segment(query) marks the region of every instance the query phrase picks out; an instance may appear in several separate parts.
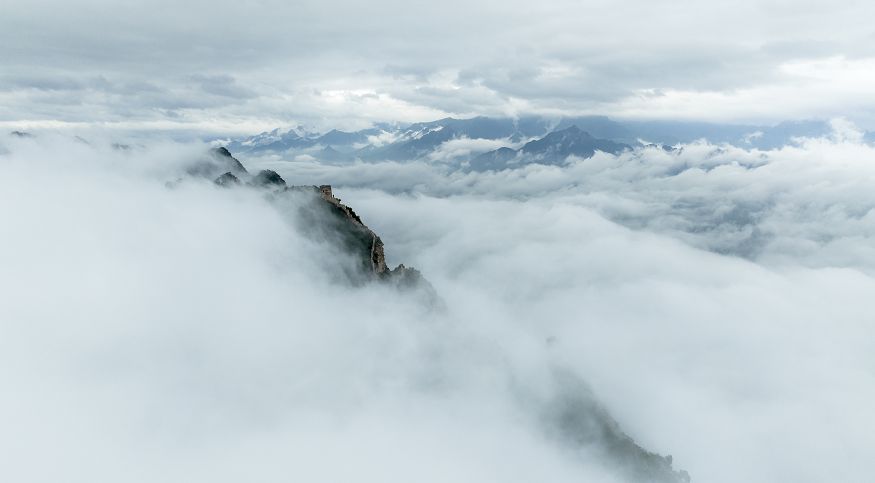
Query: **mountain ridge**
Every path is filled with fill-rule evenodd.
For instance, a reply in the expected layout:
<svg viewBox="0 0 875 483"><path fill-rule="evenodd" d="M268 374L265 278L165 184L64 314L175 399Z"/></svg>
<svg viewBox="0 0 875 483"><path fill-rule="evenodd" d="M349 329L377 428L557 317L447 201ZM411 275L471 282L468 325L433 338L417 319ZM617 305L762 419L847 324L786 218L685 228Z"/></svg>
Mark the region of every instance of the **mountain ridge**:
<svg viewBox="0 0 875 483"><path fill-rule="evenodd" d="M274 170L262 170L253 176L226 148L213 148L210 152L210 159L194 172L207 178L228 168L214 179L214 183L224 189L259 189L280 208L295 207L294 219L298 228L313 240L330 244L358 260L358 264L345 274L353 285L372 283L388 283L408 293L415 290L434 309L442 306L434 290L417 270L400 265L392 269L386 264L383 242L350 207L334 196L330 185L290 185ZM546 384L552 388L547 394L538 395L538 390L519 395L525 402L535 404L538 408L536 417L545 435L582 455L593 452L615 467L624 482L651 481L657 483L690 483L688 472L673 468L673 458L648 451L626 434L584 381L570 372L556 368L547 378ZM565 130L576 139L595 139L578 129ZM230 170L237 170L239 178Z"/></svg>
<svg viewBox="0 0 875 483"><path fill-rule="evenodd" d="M210 158L200 162L188 173L214 179L216 185L228 188L245 186L266 191L270 199L276 202L293 201L292 205L296 207L292 220L301 232L318 241L333 244L343 252L353 255L355 262L353 267L342 267L347 281L357 286L370 281L386 282L405 290L419 290L431 305L439 305L439 299L435 291L418 270L401 264L392 269L387 265L383 240L366 225L353 209L343 203L334 194L330 185L311 186L307 185L290 185L274 170L261 170L253 175L224 147L210 149Z"/></svg>
<svg viewBox="0 0 875 483"><path fill-rule="evenodd" d="M616 154L623 150L652 144L669 147L704 139L716 144L727 144L750 149L773 149L792 144L799 138L829 136L832 132L831 123L819 120L787 121L769 126L678 121L618 121L605 116L583 116L554 119L534 116L516 118L479 116L465 119L447 118L404 125L378 124L366 129L350 132L333 129L321 134L297 127L284 132L277 129L226 143L229 149L242 153L256 155L271 154L291 159L301 156L328 163L433 160L443 157L442 148L451 142L472 144L470 152L448 159L449 163L477 170L499 170L527 163L560 164L569 156L587 158L600 151ZM580 139L569 143L557 134L564 132ZM865 142L875 142L875 132L863 133ZM576 132L565 132L572 127L593 138L588 139ZM469 141L490 141L478 145Z"/></svg>

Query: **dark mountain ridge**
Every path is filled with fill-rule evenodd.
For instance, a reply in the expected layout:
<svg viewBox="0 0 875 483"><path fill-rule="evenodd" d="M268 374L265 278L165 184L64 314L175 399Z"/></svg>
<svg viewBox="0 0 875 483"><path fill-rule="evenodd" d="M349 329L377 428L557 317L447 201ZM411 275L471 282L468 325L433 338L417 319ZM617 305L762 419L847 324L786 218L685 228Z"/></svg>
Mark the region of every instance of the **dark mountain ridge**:
<svg viewBox="0 0 875 483"><path fill-rule="evenodd" d="M261 170L253 176L225 147L211 149L209 160L198 163L189 173L212 178L217 185L230 188L245 186L265 190L272 201L282 207L295 207L293 222L301 232L318 241L330 244L341 254L352 255L353 266L339 265L344 275L344 281L357 285L373 281L390 283L402 289L420 291L433 303L438 303L439 299L431 286L416 269L407 267L401 264L391 269L386 262L384 244L380 237L368 227L354 211L334 196L330 185L313 186L299 185L289 185L277 172L270 170ZM223 169L229 169L217 176Z"/></svg>
<svg viewBox="0 0 875 483"><path fill-rule="evenodd" d="M552 132L541 138L526 143L519 149L515 150L511 148L504 147L479 155L471 161L469 168L476 171L500 170L505 169L514 165L534 163L543 164L561 164L571 156L582 158L589 158L599 151L612 154L616 154L631 148L631 146L604 139L595 138L575 125Z"/></svg>
<svg viewBox="0 0 875 483"><path fill-rule="evenodd" d="M254 189L263 191L266 197L282 211L291 209L296 227L313 240L330 245L337 252L339 259L348 254L355 261L351 266L345 266L341 282L356 285L388 283L407 293L415 292L432 307L440 307L439 299L431 286L417 270L400 265L392 269L387 265L382 241L351 208L334 196L331 186L290 185L274 170L262 170L253 176L226 148L216 148L211 151L208 159L200 162L189 173L211 177L220 172L213 182L227 189ZM545 395L524 387L515 389L521 404L535 407L535 419L547 437L581 455L596 455L609 467L615 469L622 480L630 482L687 483L691 480L686 472L673 469L672 456L663 456L646 450L621 430L620 426L582 380L567 371L557 370L547 376L549 390ZM574 152L586 152L596 140L576 127L555 134L561 138L558 144ZM527 152L541 152L541 145L536 144Z"/></svg>

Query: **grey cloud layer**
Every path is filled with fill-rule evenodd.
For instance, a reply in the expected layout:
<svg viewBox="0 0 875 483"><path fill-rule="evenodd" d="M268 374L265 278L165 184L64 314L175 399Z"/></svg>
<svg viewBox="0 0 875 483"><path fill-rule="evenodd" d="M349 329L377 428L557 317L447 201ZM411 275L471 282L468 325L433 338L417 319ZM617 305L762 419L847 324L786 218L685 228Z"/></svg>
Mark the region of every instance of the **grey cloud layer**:
<svg viewBox="0 0 875 483"><path fill-rule="evenodd" d="M657 101L670 104L654 113L684 117L776 120L788 117L847 115L869 122L873 100L861 94L856 105L843 98L805 104L800 111L779 100L763 113L747 99L748 114L731 111L724 101L688 112L674 91L693 96L711 92L736 96L738 90L791 87L807 80L780 70L785 63L843 56L849 60L871 58L871 28L859 19L872 17L872 6L866 2L845 2L839 10L823 2L676 2L669 4L633 1L459 3L359 2L130 2L123 4L98 0L15 2L5 4L0 38L7 47L0 55L3 71L18 82L2 82L3 120L122 121L132 116L145 121L171 121L207 131L210 119L226 116L235 127L215 125L214 130L253 131L269 123L305 122L333 127L359 126L374 120L421 120L444 115L585 112L641 116L643 108ZM132 92L116 96L112 87L91 82L98 75L114 86L147 82L159 90L151 95ZM48 86L79 98L79 107L66 107L61 99L33 93ZM360 103L363 92L379 100ZM82 94L83 84L95 92ZM194 81L200 76L213 82Z"/></svg>
<svg viewBox="0 0 875 483"><path fill-rule="evenodd" d="M327 168L288 162L283 174L295 184L333 180L337 193L383 236L390 258L420 267L447 303L447 313L435 314L379 288L345 290L306 273L327 253L295 233L259 195L192 182L168 190L164 185L202 146L156 145L125 151L39 137L4 140L3 173L16 181L1 191L0 292L8 297L0 307L0 382L16 389L0 400L0 421L15 437L0 437L4 480L55 481L76 473L94 481L237 481L241 479L331 481L616 481L598 461L573 453L539 429L536 407L518 403L523 388L530 402L548 392L549 368L561 366L586 378L627 431L652 450L670 455L699 482L863 481L875 471L870 455L875 439L872 328L873 306L871 148L848 140L811 140L801 146L763 153L692 144L676 157L654 150L545 167L445 177L432 166L385 164ZM740 257L722 245L744 218L763 231L779 226L776 249Z"/></svg>
<svg viewBox="0 0 875 483"><path fill-rule="evenodd" d="M333 253L299 235L257 191L219 189L207 181L166 185L203 146L156 145L121 152L98 142L56 141L44 137L12 140L0 160L16 184L3 192L0 215L8 223L0 254L4 268L0 286L11 298L0 307L0 382L17 390L0 402L0 420L14 437L0 438L4 459L0 477L22 481L47 482L79 475L91 481L190 481L236 481L245 476L270 481L394 480L525 481L546 477L559 481L617 482L616 471L586 451L569 451L539 426L540 412L529 405L550 392L551 359L541 339L506 323L500 310L493 319L473 318L480 300L463 297L457 310L436 314L386 287L351 288L334 285L320 271Z"/></svg>

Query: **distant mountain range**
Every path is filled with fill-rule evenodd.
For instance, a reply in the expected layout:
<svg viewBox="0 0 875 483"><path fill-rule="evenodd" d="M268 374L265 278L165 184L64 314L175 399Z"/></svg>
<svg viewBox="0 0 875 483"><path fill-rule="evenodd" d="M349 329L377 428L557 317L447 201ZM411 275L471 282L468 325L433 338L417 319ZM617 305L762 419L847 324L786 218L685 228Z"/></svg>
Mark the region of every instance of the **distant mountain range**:
<svg viewBox="0 0 875 483"><path fill-rule="evenodd" d="M570 156L588 158L598 151L614 153L648 144L669 147L702 139L715 143L724 143L747 148L772 149L791 144L795 138L828 136L832 131L831 123L824 121L790 121L771 126L742 125L670 121L618 121L602 116L586 116L554 120L537 117L527 117L518 119L478 117L467 119L450 118L407 125L378 124L371 128L353 132L334 130L323 133L311 132L301 127L283 131L278 129L226 143L230 151L254 155L277 154L289 159L313 159L330 163L388 161L426 160L454 163L471 170L497 170L528 163L561 164ZM875 142L875 133L865 133L867 142Z"/></svg>
<svg viewBox="0 0 875 483"><path fill-rule="evenodd" d="M498 170L518 164L530 163L551 164L562 162L570 156L588 158L592 156L598 151L615 154L631 148L629 145L606 139L599 139L573 125L564 129L553 131L541 138L527 142L519 149L504 147L479 155L470 162L471 169L479 171Z"/></svg>

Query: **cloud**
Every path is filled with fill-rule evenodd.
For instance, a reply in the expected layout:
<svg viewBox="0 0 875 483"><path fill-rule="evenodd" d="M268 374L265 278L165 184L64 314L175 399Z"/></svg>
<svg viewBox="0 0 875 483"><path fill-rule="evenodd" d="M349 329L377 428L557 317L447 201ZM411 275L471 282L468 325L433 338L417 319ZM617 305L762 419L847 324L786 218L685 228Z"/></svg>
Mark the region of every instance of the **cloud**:
<svg viewBox="0 0 875 483"><path fill-rule="evenodd" d="M523 140L515 142L508 139L472 139L471 138L455 138L445 142L440 145L432 152L427 157L429 161L448 162L457 162L467 160L477 155L503 147L507 147L520 148L527 140Z"/></svg>
<svg viewBox="0 0 875 483"><path fill-rule="evenodd" d="M749 0L727 5L686 1L669 6L634 0L621 2L553 0L541 3L535 12L527 2L410 4L389 0L367 5L349 1L315 2L188 2L184 5L159 2L120 4L103 0L13 2L0 22L0 42L11 47L0 53L5 75L25 82L19 86L0 85L1 114L6 121L122 122L136 112L147 130L150 123L172 120L181 128L218 119L240 119L233 132L249 132L253 124L270 120L276 125L302 124L346 128L387 120L420 121L448 115L578 114L593 113L624 116L767 122L792 118L845 116L869 129L873 126L870 95L862 87L872 70L871 28L859 19L872 17L872 6L860 1L836 10L821 2L793 3ZM74 87L97 75L126 86L144 78L171 96L112 96L112 87L99 87L73 109L57 97L30 98L32 89ZM338 109L332 98L309 95L315 91L370 92L376 97L365 103L349 95L348 109ZM192 89L192 78L234 79L233 84ZM809 78L793 66L814 66L822 72L820 80ZM822 79L840 78L841 86L832 86ZM168 103L187 111L180 118ZM226 124L207 131L227 133Z"/></svg>
<svg viewBox="0 0 875 483"><path fill-rule="evenodd" d="M15 389L0 400L0 423L17 437L0 440L5 479L52 482L76 473L94 481L234 481L255 475L258 479L470 481L617 481L616 469L594 452L557 440L542 420L556 367L586 380L625 430L649 450L669 455L698 482L863 480L875 470L869 455L874 436L871 325L873 313L872 148L845 137L805 140L796 146L766 152L695 143L674 154L654 149L494 173L448 173L445 166L420 163L328 166L305 162L244 160L250 168L275 167L293 184L333 182L336 192L384 239L390 264L402 262L420 268L446 302L447 312L434 313L384 287L343 288L320 275L333 253L297 232L288 216L254 191L221 189L192 179L167 189L204 146L150 141L129 151L114 150L96 135L86 144L43 136L4 139L0 163L9 182L0 195L4 234L0 241L0 290L7 298L0 311L0 383Z"/></svg>
<svg viewBox="0 0 875 483"><path fill-rule="evenodd" d="M252 90L241 87L233 77L226 75L194 75L190 78L195 82L199 84L201 89L206 93L235 100L240 100L255 97L256 95Z"/></svg>
<svg viewBox="0 0 875 483"><path fill-rule="evenodd" d="M837 475L850 480L864 478L872 469L864 452L875 442L870 435L875 423L866 409L875 395L866 367L870 366L869 321L874 309L865 293L873 288L872 241L871 148L813 140L799 148L771 152L764 161L757 152L729 152L707 156L706 146L688 147L684 162L702 155L704 164L670 176L679 160L653 149L641 157L601 157L563 168L547 167L493 175L473 174L480 182L419 177L413 192L453 190L439 197L421 194L391 195L375 189L338 189L384 236L397 255L421 267L457 309L464 307L471 319L500 321L556 341L552 350L584 372L595 388L652 449L669 453L699 481L820 481ZM747 250L746 244L761 244L757 250Z"/></svg>
<svg viewBox="0 0 875 483"><path fill-rule="evenodd" d="M177 180L205 146L155 142L118 151L97 137L85 142L43 136L10 140L0 162L14 184L3 192L1 213L9 232L2 242L0 288L13 301L0 307L0 384L17 389L0 403L0 423L18 437L0 441L6 460L0 471L5 480L53 481L75 472L93 481L186 481L192 479L235 481L245 473L270 482L288 479L398 478L437 481L450 477L463 481L528 481L543 474L558 480L617 481L617 469L588 450L562 446L540 422L541 414L521 402L550 397L550 364L541 338L525 336L512 327L497 339L480 331L496 324L468 325L466 313L435 313L385 286L349 288L332 281L344 257L295 230L295 206L277 207L257 191L221 189L207 180Z"/></svg>

